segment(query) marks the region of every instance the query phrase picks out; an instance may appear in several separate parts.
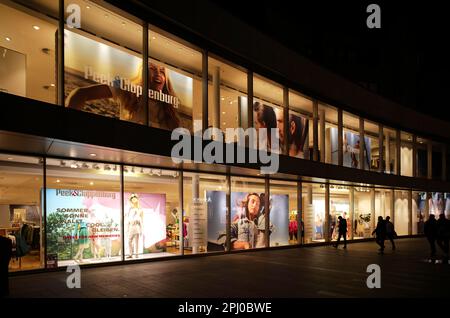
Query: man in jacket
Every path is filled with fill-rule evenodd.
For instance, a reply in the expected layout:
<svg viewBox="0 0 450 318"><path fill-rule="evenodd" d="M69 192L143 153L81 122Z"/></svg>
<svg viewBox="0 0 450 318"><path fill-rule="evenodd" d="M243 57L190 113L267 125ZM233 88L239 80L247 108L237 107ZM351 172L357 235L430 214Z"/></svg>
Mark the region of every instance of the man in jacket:
<svg viewBox="0 0 450 318"><path fill-rule="evenodd" d="M444 254L443 262L448 262L449 255L449 251L450 229L450 220L447 220L444 214L440 214L439 216L439 220L437 222L437 243L442 250Z"/></svg>
<svg viewBox="0 0 450 318"><path fill-rule="evenodd" d="M385 222L386 224L386 238L389 239L392 245L392 250L395 250L396 248L394 241L394 239L396 236L394 225L391 221L390 223L390 216L386 216Z"/></svg>
<svg viewBox="0 0 450 318"><path fill-rule="evenodd" d="M430 245L431 252L430 257L433 262L435 260L436 252L436 248L435 244L437 237L437 222L434 214L429 215L429 219L425 222L424 227L424 233Z"/></svg>
<svg viewBox="0 0 450 318"><path fill-rule="evenodd" d="M345 238L344 239L344 249L346 249L347 239L346 241L347 231L347 223L345 219L340 216L338 218L338 238L336 244L333 246L336 248L338 247L341 237Z"/></svg>
<svg viewBox="0 0 450 318"><path fill-rule="evenodd" d="M382 216L379 216L378 219L377 227L376 228L372 233L373 234L371 235L376 234L376 242L380 247L379 252L380 250L380 254L384 254L384 247L385 249L384 243L386 236L386 226L385 221L384 221Z"/></svg>

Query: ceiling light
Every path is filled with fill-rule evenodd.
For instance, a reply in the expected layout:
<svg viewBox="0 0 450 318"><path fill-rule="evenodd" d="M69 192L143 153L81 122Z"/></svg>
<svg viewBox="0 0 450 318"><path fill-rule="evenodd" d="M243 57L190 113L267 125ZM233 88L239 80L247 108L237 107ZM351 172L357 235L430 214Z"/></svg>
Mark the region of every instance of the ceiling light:
<svg viewBox="0 0 450 318"><path fill-rule="evenodd" d="M226 122L223 122L223 125L226 125Z"/></svg>
<svg viewBox="0 0 450 318"><path fill-rule="evenodd" d="M91 181L89 184L92 186L94 185L94 182Z"/></svg>
<svg viewBox="0 0 450 318"><path fill-rule="evenodd" d="M121 26L125 26L126 23L124 22L120 23L123 25Z"/></svg>
<svg viewBox="0 0 450 318"><path fill-rule="evenodd" d="M86 9L90 9L90 6L86 6Z"/></svg>
<svg viewBox="0 0 450 318"><path fill-rule="evenodd" d="M38 30L40 30L40 27L36 25L33 25L33 29Z"/></svg>
<svg viewBox="0 0 450 318"><path fill-rule="evenodd" d="M15 158L10 157L6 158L9 160L13 160Z"/></svg>
<svg viewBox="0 0 450 318"><path fill-rule="evenodd" d="M9 37L5 37L6 41L11 41L11 38Z"/></svg>
<svg viewBox="0 0 450 318"><path fill-rule="evenodd" d="M108 14L105 14L104 17L107 18L108 18Z"/></svg>
<svg viewBox="0 0 450 318"><path fill-rule="evenodd" d="M227 112L223 111L222 114L225 114Z"/></svg>
<svg viewBox="0 0 450 318"><path fill-rule="evenodd" d="M153 36L152 39L155 40L157 38Z"/></svg>
<svg viewBox="0 0 450 318"><path fill-rule="evenodd" d="M60 183L61 182L58 178L56 181L56 183Z"/></svg>
<svg viewBox="0 0 450 318"><path fill-rule="evenodd" d="M55 84L53 83L50 84L51 87L55 87Z"/></svg>
<svg viewBox="0 0 450 318"><path fill-rule="evenodd" d="M224 100L226 99L223 97L221 97L222 102Z"/></svg>
<svg viewBox="0 0 450 318"><path fill-rule="evenodd" d="M73 163L69 166L74 169L77 168L78 168L78 164L74 163Z"/></svg>
<svg viewBox="0 0 450 318"><path fill-rule="evenodd" d="M94 153L93 153L88 154L92 157L96 157L97 155Z"/></svg>
<svg viewBox="0 0 450 318"><path fill-rule="evenodd" d="M229 103L230 105L234 103L232 102L231 100Z"/></svg>

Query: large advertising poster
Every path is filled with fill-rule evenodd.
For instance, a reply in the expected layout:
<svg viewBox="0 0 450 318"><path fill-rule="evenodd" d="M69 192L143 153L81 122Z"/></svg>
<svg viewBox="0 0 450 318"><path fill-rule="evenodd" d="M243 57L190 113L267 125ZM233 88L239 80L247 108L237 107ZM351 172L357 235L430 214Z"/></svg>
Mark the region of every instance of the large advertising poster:
<svg viewBox="0 0 450 318"><path fill-rule="evenodd" d="M47 222L46 226L47 236L47 254L57 255L58 266L65 266L77 263L87 263L120 260L122 246L121 235L121 206L119 193L113 192L84 190L62 189L46 189L47 201Z"/></svg>
<svg viewBox="0 0 450 318"><path fill-rule="evenodd" d="M150 60L149 67L149 76L148 105L143 105L143 99L142 60L139 55L103 43L69 30L65 30L65 106L72 108L82 110L106 116L134 122L142 124L146 123L146 107L153 126L165 129L173 129L180 126L191 129L192 125L193 83L193 78L177 72L156 61Z"/></svg>
<svg viewBox="0 0 450 318"><path fill-rule="evenodd" d="M343 131L343 165L347 167L356 168L362 168L359 162L360 144L360 139L359 135L352 133L348 131ZM330 128L331 140L331 158L333 164L338 164L338 129L334 127ZM371 142L370 138L366 137L364 139L365 148L364 151L364 169L369 169L370 162L371 156Z"/></svg>
<svg viewBox="0 0 450 318"><path fill-rule="evenodd" d="M306 147L306 143L308 136L309 126L309 122L307 117L298 114L290 111L289 117L287 133L288 132L287 140L288 150L289 156L306 159L305 155L308 150Z"/></svg>
<svg viewBox="0 0 450 318"><path fill-rule="evenodd" d="M272 106L262 102L255 99L253 105L253 126L260 135L260 129L264 128L267 129L266 138L258 136L258 143L260 139L262 145L266 144L267 149L271 151L280 152L284 144L284 126L283 113L282 109ZM279 134L279 149L274 149L274 145L272 145L272 139L276 138L272 134L272 129L277 129Z"/></svg>
<svg viewBox="0 0 450 318"><path fill-rule="evenodd" d="M265 247L265 220L264 193L231 192L231 239L232 249L245 249ZM207 191L208 229L208 240L210 244L217 246L226 244L226 193L222 191ZM272 195L270 198L270 240L272 246L289 244L289 235L288 231L289 225L288 195Z"/></svg>
<svg viewBox="0 0 450 318"><path fill-rule="evenodd" d="M139 258L144 254L159 252L166 252L166 199L165 194L131 193L124 193L125 203L124 231L125 239L125 259Z"/></svg>

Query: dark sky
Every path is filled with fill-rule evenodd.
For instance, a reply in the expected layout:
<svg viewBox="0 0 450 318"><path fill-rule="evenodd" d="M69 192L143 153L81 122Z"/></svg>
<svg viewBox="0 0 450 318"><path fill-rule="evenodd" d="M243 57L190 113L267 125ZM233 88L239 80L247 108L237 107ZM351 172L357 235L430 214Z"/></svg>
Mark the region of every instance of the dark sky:
<svg viewBox="0 0 450 318"><path fill-rule="evenodd" d="M275 1L211 0L278 41L327 68L383 96L424 113L450 121L450 112L447 97L449 82L447 74L450 68L449 60L450 56L449 41L450 21L447 7L442 7L442 1L432 3L428 1L421 4L414 1L403 2L395 0L387 1L357 1L339 0L326 2L320 1L279 0ZM381 29L367 29L366 20L369 14L366 9L369 3L377 3L381 8Z"/></svg>

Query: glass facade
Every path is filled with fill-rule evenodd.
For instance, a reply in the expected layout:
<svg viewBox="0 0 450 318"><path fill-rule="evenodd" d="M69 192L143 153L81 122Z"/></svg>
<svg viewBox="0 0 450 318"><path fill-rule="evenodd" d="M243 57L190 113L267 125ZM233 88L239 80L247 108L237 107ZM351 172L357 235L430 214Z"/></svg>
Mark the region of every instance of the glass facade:
<svg viewBox="0 0 450 318"><path fill-rule="evenodd" d="M322 103L317 104L317 127L314 127L314 104L313 99L260 75L255 74L218 56L206 53L189 43L155 26L148 26L141 20L108 4L82 0L64 1L64 30L58 30L58 3L45 1L22 1L4 2L0 3L1 25L0 46L3 52L0 62L0 87L1 91L118 119L168 130L180 127L193 131L201 129L203 116L207 116L206 126L219 128L224 131L228 128L273 128L278 132L281 150L289 156L313 160L315 148L319 151L317 161L339 165L341 155L339 148L342 138L342 162L344 166L393 174L438 179L446 178L448 174L443 161L448 158L441 145L402 131L398 142L398 131L367 120L360 120L357 115L344 112L340 120L338 108ZM253 103L247 101L248 83L252 83ZM59 50L63 51L64 63L62 71L58 68ZM205 99L203 88L207 87L207 114L203 114ZM79 21L73 19L75 7L83 18ZM364 145L363 155L359 156L359 146ZM342 137L337 135L341 119ZM229 142L234 142L236 137L231 135ZM316 146L314 138L315 128L317 132ZM359 137L364 132L364 143ZM269 137L266 145L271 148Z"/></svg>
<svg viewBox="0 0 450 318"><path fill-rule="evenodd" d="M108 5L89 1L64 1L65 22L70 21L70 5L77 5L83 18L77 28L66 22L63 30L58 30L58 4L45 1L0 2L0 91L116 119L167 130L182 126L192 132L202 128L198 121L225 131L229 128L273 128L280 139L280 150L275 149L269 134L266 146L273 151L282 151L290 157L313 160L314 150L318 150L317 162L402 176L440 179L448 174L443 161L447 156L441 144L384 126L324 103L225 60ZM450 194L440 192L424 192L420 189L385 188L377 185L312 179L299 183L291 180L251 177L230 173L207 173L176 169L61 158L43 158L0 154L0 194L1 221L0 234L14 237L26 227L29 234L24 238L29 250L11 264L11 271L58 267L76 264L100 264L188 254L197 254L334 241L337 237L339 215L347 221L347 239L370 238L378 216L391 217L399 235L423 233L423 224L430 214L450 216ZM62 71L58 68L63 56Z"/></svg>

